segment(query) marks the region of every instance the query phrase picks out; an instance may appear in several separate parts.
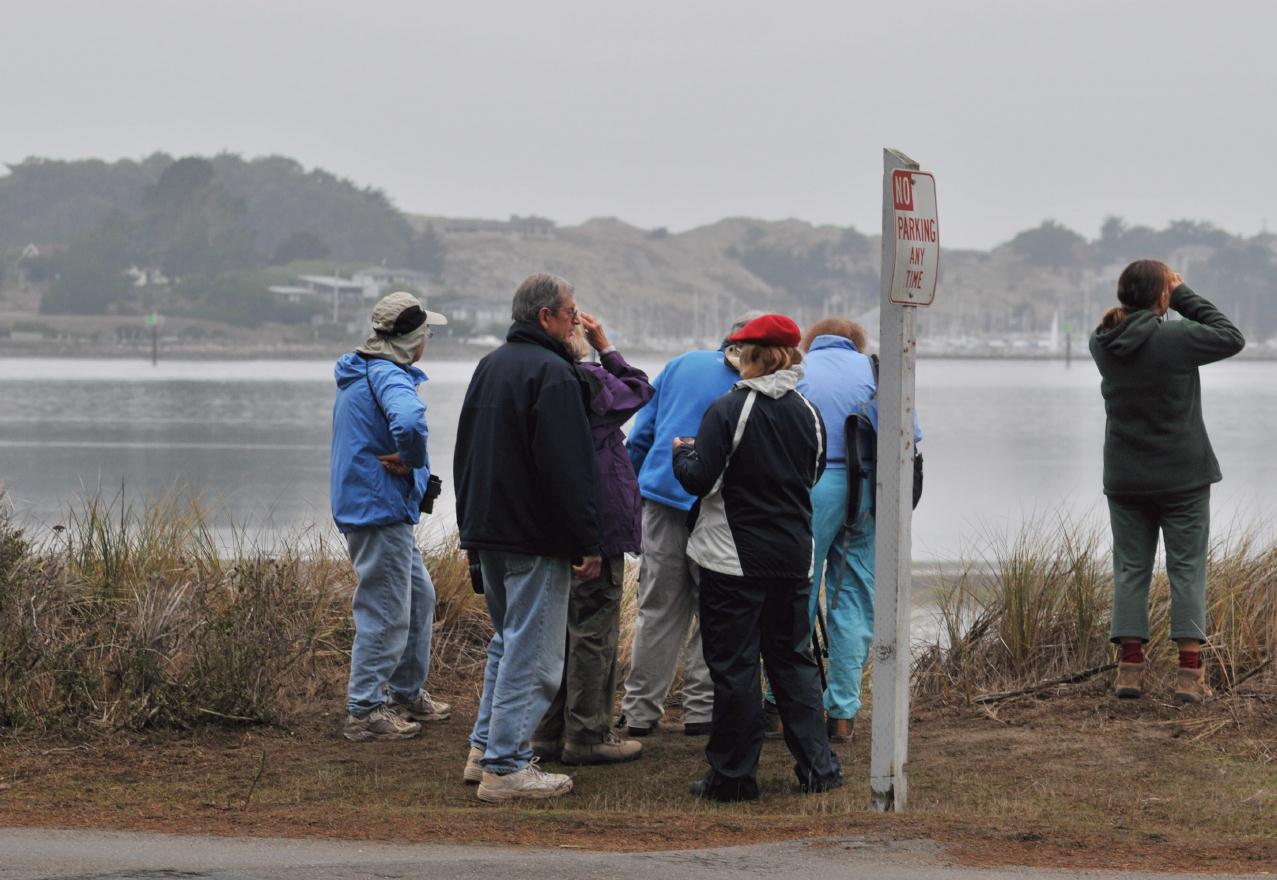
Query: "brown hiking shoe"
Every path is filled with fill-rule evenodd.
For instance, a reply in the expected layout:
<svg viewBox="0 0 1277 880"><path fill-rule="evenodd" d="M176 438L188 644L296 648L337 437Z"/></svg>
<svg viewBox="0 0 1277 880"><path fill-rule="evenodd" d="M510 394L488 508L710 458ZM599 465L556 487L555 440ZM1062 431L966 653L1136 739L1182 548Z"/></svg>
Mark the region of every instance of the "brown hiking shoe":
<svg viewBox="0 0 1277 880"><path fill-rule="evenodd" d="M1145 663L1131 663L1119 662L1114 684L1114 693L1116 697L1124 699L1133 699L1140 698L1142 694L1143 679L1145 667Z"/></svg>
<svg viewBox="0 0 1277 880"><path fill-rule="evenodd" d="M392 692L389 701L390 708L401 716L410 721L426 723L433 723L445 721L450 718L451 706L445 702L434 700L425 689L420 689L415 697L409 700L404 700Z"/></svg>
<svg viewBox="0 0 1277 880"><path fill-rule="evenodd" d="M1197 668L1190 668L1178 667L1176 675L1175 697L1181 701L1191 703L1202 703L1213 696L1213 692L1206 683L1204 665Z"/></svg>
<svg viewBox="0 0 1277 880"><path fill-rule="evenodd" d="M828 738L831 743L847 743L852 741L854 730L854 719L848 719L828 718L826 722L827 732Z"/></svg>
<svg viewBox="0 0 1277 880"><path fill-rule="evenodd" d="M463 773L463 781L467 784L480 784L484 772L480 762L484 754L484 751L472 745L469 750L467 759Z"/></svg>
<svg viewBox="0 0 1277 880"><path fill-rule="evenodd" d="M572 766L611 763L621 763L636 760L641 756L643 748L642 744L632 739L622 739L609 732L602 742L593 744L579 744L568 742L564 744L560 759L563 764Z"/></svg>
<svg viewBox="0 0 1277 880"><path fill-rule="evenodd" d="M764 700L763 705L764 737L774 739L783 737L782 724L778 708L775 703Z"/></svg>

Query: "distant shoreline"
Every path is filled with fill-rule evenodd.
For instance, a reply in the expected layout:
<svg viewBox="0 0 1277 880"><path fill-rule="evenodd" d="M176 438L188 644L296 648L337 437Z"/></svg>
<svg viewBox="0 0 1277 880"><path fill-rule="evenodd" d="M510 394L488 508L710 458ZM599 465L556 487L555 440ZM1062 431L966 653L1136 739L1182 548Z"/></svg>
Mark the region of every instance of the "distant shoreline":
<svg viewBox="0 0 1277 880"><path fill-rule="evenodd" d="M260 347L251 345L215 347L184 347L166 350L161 343L158 360L197 361L277 360L333 360L354 347L353 339L349 347L299 346ZM88 346L58 346L45 343L41 345L0 345L0 359L34 359L85 360L98 359L150 361L150 347ZM1065 355L1057 353L1012 352L939 352L919 351L918 360L1066 361ZM425 360L458 361L476 360L493 350L494 346L469 345L436 340L431 342ZM650 358L672 358L695 347L666 350L638 347L626 347L622 343L621 350L629 359ZM1277 348L1253 346L1237 356L1236 360L1277 362ZM1084 350L1072 352L1071 361L1089 362L1089 353Z"/></svg>

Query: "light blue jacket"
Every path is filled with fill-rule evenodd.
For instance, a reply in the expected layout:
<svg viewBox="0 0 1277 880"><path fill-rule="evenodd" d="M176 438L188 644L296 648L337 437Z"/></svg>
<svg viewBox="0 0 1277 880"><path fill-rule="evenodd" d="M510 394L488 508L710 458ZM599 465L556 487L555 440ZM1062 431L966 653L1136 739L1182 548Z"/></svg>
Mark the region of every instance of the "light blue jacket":
<svg viewBox="0 0 1277 880"><path fill-rule="evenodd" d="M875 393L876 383L870 358L858 351L852 341L842 336L820 335L815 338L803 360L803 376L797 387L798 391L819 409L827 431L827 469L846 469L845 423L848 416L863 409ZM873 414L876 420L876 405Z"/></svg>
<svg viewBox="0 0 1277 880"><path fill-rule="evenodd" d="M334 370L338 390L334 406L330 470L330 493L334 521L343 534L355 529L402 523L418 523L419 505L429 478L426 409L417 392L417 386L427 381L427 376L415 366L402 367L386 359L366 358L352 351L338 359ZM415 469L410 476L398 477L386 470L376 456L398 451L400 458Z"/></svg>
<svg viewBox="0 0 1277 880"><path fill-rule="evenodd" d="M797 386L799 391L820 410L827 432L827 469L846 469L845 422L850 414L864 409L876 431L878 419L878 402L875 397L876 383L870 358L858 351L851 340L837 335L820 335L815 338L803 360L804 375ZM920 442L922 437L919 421L915 412L915 443Z"/></svg>
<svg viewBox="0 0 1277 880"><path fill-rule="evenodd" d="M672 443L675 436L695 436L710 405L729 390L740 377L726 362L719 351L694 351L679 356L670 361L653 382L656 395L637 413L626 447L637 474L641 497L682 510L689 510L695 500L678 482L673 472Z"/></svg>

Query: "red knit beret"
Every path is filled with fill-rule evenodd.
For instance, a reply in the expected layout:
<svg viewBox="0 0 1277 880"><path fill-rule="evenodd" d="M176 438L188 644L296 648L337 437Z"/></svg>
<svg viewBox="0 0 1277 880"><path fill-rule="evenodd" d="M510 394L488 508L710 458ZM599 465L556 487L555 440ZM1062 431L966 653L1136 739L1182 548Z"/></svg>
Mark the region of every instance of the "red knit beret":
<svg viewBox="0 0 1277 880"><path fill-rule="evenodd" d="M765 314L752 320L736 333L728 337L728 342L739 343L749 343L768 346L776 346L797 347L801 340L801 332L797 324L791 319L783 315L775 314Z"/></svg>

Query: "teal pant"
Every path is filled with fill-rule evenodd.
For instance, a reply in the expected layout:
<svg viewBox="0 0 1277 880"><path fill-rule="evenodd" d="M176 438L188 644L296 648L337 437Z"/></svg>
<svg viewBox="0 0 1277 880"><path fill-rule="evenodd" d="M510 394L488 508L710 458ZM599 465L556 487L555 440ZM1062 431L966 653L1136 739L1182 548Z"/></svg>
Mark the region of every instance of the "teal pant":
<svg viewBox="0 0 1277 880"><path fill-rule="evenodd" d="M1109 496L1108 500L1113 540L1114 592L1111 638L1116 642L1125 639L1149 640L1148 596L1160 530L1164 542L1171 601L1171 639L1206 640L1206 563L1209 545L1209 509L1210 491L1208 487L1174 495L1139 498Z"/></svg>
<svg viewBox="0 0 1277 880"><path fill-rule="evenodd" d="M870 512L872 480L862 480L859 518L855 527L846 531L842 528L848 493L846 470L827 469L812 491L814 561L809 611L813 628L821 605L822 583L828 644L827 685L823 697L824 707L829 718L850 719L856 715L861 705L861 678L872 646L874 617L875 522ZM774 702L770 690L766 696L767 702Z"/></svg>

